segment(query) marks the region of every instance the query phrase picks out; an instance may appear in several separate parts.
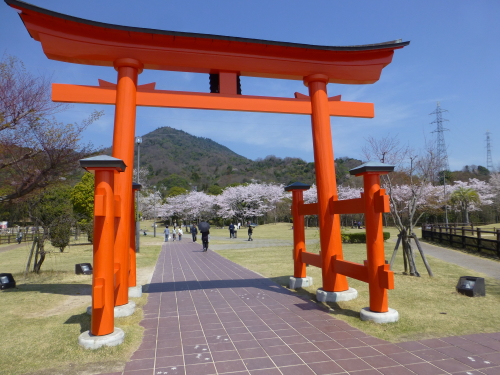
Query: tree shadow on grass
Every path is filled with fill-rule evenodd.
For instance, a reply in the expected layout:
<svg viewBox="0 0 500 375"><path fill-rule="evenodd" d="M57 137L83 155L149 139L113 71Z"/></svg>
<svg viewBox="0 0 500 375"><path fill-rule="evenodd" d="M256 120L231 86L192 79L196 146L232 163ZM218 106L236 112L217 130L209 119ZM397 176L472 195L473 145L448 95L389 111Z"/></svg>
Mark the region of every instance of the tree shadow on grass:
<svg viewBox="0 0 500 375"><path fill-rule="evenodd" d="M91 284L20 284L14 289L10 289L4 290L11 293L28 292L36 292L50 294L55 294L72 296L81 295L91 295Z"/></svg>
<svg viewBox="0 0 500 375"><path fill-rule="evenodd" d="M73 315L67 319L64 323L65 324L79 324L80 326L80 333L91 330L90 329L90 324L91 320L90 317L91 316L86 313L80 313L82 314Z"/></svg>

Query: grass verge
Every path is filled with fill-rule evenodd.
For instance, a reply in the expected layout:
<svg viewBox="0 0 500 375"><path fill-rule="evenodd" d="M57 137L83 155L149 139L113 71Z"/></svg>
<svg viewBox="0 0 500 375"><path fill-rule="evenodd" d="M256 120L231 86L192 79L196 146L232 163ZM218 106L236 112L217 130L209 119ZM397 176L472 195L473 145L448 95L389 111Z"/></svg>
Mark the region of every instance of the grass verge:
<svg viewBox="0 0 500 375"><path fill-rule="evenodd" d="M360 321L359 316L360 310L369 305L368 287L365 283L349 278L349 286L358 290L359 295L357 299L345 302L326 304L332 314L371 335L393 342L476 333L498 331L498 308L500 301L500 281L471 271L466 268L453 265L428 256L435 277L431 278L424 274L425 268L419 257L416 261L418 269L423 270L421 278L403 275L403 262L401 252L399 252L394 266L395 276L395 289L389 292L389 306L397 310L401 316L399 322L388 324L378 324ZM217 252L232 261L272 279L280 285L287 287L289 278L293 273L293 263L291 259L291 248L282 246L245 249L222 250ZM459 276L470 275L485 277L486 285L486 297L471 298L458 294L455 289ZM343 244L343 251L345 260L361 263L366 257L366 244ZM317 288L321 287L321 273L319 268L311 266L307 268L308 276L312 276L315 284L311 287L300 289L296 292L305 298L315 301L315 293ZM386 258L391 257L394 246L394 242L387 242L385 250ZM308 247L307 251L319 253L319 243ZM285 226L274 226L273 231L286 231ZM264 232L269 230L266 225L259 227ZM291 231L287 231L289 237L291 241Z"/></svg>
<svg viewBox="0 0 500 375"><path fill-rule="evenodd" d="M92 374L115 371L122 371L126 362L141 343L143 328L138 325L142 318L142 306L147 302L147 295L133 299L138 307L132 316L115 319L115 326L125 330L125 340L122 345L115 347L104 347L97 350L85 350L79 346L77 340L79 335L90 328L90 316L86 314L86 308L91 304L91 276L74 274L75 264L87 262L92 263L92 245L71 246L62 253L57 249L46 248L51 251L42 266L42 271L39 275L30 273L25 279L23 273L30 248L30 243L0 253L1 272L13 273L18 287L0 292L0 305L2 309L2 322L0 326L0 337L9 339L3 341L0 353L0 375L24 374L51 375L75 375ZM143 235L141 239L141 252L137 254L138 284L145 284L151 274L161 248L161 239Z"/></svg>

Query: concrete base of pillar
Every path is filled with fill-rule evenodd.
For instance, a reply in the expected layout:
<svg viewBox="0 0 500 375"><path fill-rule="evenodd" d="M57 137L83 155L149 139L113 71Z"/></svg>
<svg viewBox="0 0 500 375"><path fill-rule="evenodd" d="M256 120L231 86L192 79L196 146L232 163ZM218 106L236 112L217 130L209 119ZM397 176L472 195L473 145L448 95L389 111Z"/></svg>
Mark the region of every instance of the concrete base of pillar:
<svg viewBox="0 0 500 375"><path fill-rule="evenodd" d="M309 276L308 276L304 278L300 278L290 277L289 283L289 287L290 289L294 289L308 287L313 285L313 278Z"/></svg>
<svg viewBox="0 0 500 375"><path fill-rule="evenodd" d="M128 292L129 299L130 298L137 298L142 296L142 286L138 285L139 286L129 287Z"/></svg>
<svg viewBox="0 0 500 375"><path fill-rule="evenodd" d="M325 291L321 288L319 288L316 293L316 297L318 302L335 302L348 301L357 298L358 294L357 290L353 288L349 288L348 290L339 292L329 292Z"/></svg>
<svg viewBox="0 0 500 375"><path fill-rule="evenodd" d="M103 346L115 346L119 345L123 343L125 334L123 330L119 328L115 327L114 330L111 334L100 336L94 336L88 331L83 332L79 337L78 340L79 345L86 349L97 349Z"/></svg>
<svg viewBox="0 0 500 375"><path fill-rule="evenodd" d="M114 317L117 318L122 317L126 317L132 315L135 311L136 304L132 301L128 301L130 302L124 305L114 307ZM88 315L92 315L92 308L93 307L89 306L86 311Z"/></svg>
<svg viewBox="0 0 500 375"><path fill-rule="evenodd" d="M374 312L370 311L369 307L365 307L360 312L360 316L361 320L366 321L372 321L376 323L388 323L397 322L399 319L399 313L395 310L391 308L387 309L390 311L384 313Z"/></svg>

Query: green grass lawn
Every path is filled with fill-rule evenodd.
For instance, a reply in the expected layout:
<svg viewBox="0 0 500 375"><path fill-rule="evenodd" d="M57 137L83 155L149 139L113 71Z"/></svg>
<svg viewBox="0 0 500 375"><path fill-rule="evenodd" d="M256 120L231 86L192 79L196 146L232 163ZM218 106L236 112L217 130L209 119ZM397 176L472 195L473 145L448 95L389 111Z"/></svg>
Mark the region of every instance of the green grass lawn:
<svg viewBox="0 0 500 375"><path fill-rule="evenodd" d="M358 290L359 297L352 301L328 304L332 314L371 335L394 342L425 338L440 337L485 332L495 332L499 330L498 319L498 307L500 303L500 281L458 266L452 265L428 256L435 278L428 277L421 259L417 258L417 266L423 276L419 278L403 275L404 266L400 250L394 266L395 276L395 289L389 292L389 306L397 310L401 316L399 322L390 324L378 324L360 321L359 316L360 310L369 305L368 287L365 283L349 278L349 286ZM218 251L222 256L272 279L279 284L287 287L289 278L293 273L293 263L291 259L291 247L284 246ZM484 276L486 281L486 297L471 298L459 294L454 290L459 278L465 275ZM345 260L361 263L366 257L366 244L343 244L343 251ZM314 286L303 289L298 289L297 293L308 299L315 300L315 290L321 286L321 273L319 268L311 266L307 268L308 275L314 278ZM270 232L281 232L280 237L285 238L284 231L291 241L293 235L286 224L259 226L257 230L263 234ZM385 249L386 259L390 259L395 243L388 240ZM311 252L319 252L319 243L307 248ZM317 231L310 229L306 231L308 237L315 238ZM393 229L383 229L390 232L393 240L397 232Z"/></svg>
<svg viewBox="0 0 500 375"><path fill-rule="evenodd" d="M115 326L123 329L126 335L124 344L116 347L104 347L97 350L86 350L80 347L77 341L80 333L89 329L91 317L85 313L91 302L91 275L75 275L75 264L79 263L92 262L92 245L71 246L62 253L48 246L46 250L51 250L42 266L42 272L38 275L30 273L25 280L23 275L30 248L28 243L20 247L0 253L0 272L13 273L18 287L0 292L0 304L2 312L2 320L0 326L0 335L3 339L0 352L0 375L27 374L41 375L94 373L121 371L126 361L141 343L143 328L138 325L142 318L142 306L146 303L147 295L133 299L138 307L133 316L115 319ZM137 254L138 284L145 284L151 274L161 248L161 239L143 235L141 239L141 252Z"/></svg>

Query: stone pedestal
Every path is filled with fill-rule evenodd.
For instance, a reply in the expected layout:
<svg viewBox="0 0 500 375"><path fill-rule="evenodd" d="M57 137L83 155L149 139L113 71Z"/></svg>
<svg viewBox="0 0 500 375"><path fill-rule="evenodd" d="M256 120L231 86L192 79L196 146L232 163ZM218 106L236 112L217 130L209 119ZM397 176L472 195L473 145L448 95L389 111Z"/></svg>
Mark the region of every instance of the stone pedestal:
<svg viewBox="0 0 500 375"><path fill-rule="evenodd" d="M137 298L142 296L142 286L138 286L140 285L133 287L129 287L128 292L129 298Z"/></svg>
<svg viewBox="0 0 500 375"><path fill-rule="evenodd" d="M81 334L78 339L79 345L86 349L97 349L103 346L116 346L121 344L124 340L125 335L123 331L119 328L115 327L113 332L111 334L100 336L95 336L90 333L90 331L86 331Z"/></svg>
<svg viewBox="0 0 500 375"><path fill-rule="evenodd" d="M364 307L360 312L360 316L361 320L366 321L372 321L376 323L388 323L397 322L399 319L399 313L395 310L391 308L387 309L390 311L384 313L376 312L369 311L369 307Z"/></svg>
<svg viewBox="0 0 500 375"><path fill-rule="evenodd" d="M290 289L294 289L308 287L313 285L313 278L308 276L304 278L296 278L292 276L289 281L289 287Z"/></svg>
<svg viewBox="0 0 500 375"><path fill-rule="evenodd" d="M348 290L339 292L329 292L325 291L321 288L319 288L316 293L316 297L318 302L335 302L348 301L357 298L358 294L357 290L353 288L349 288Z"/></svg>

